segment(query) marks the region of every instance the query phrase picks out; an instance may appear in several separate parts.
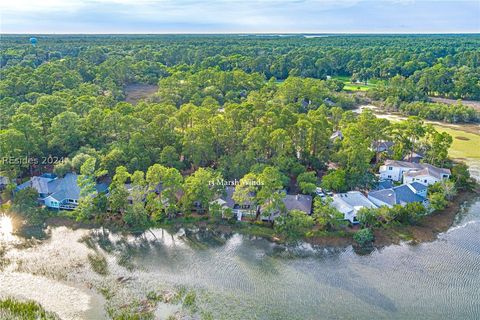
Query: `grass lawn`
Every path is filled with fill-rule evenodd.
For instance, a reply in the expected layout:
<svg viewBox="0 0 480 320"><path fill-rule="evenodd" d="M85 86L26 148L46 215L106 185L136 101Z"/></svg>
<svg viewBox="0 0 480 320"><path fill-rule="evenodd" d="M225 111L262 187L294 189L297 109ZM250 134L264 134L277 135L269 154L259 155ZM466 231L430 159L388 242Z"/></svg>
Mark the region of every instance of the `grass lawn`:
<svg viewBox="0 0 480 320"><path fill-rule="evenodd" d="M449 153L452 158L467 158L480 159L480 135L475 134L442 126L435 125L436 130L440 132L446 132L452 136L453 142L451 147Z"/></svg>
<svg viewBox="0 0 480 320"><path fill-rule="evenodd" d="M347 91L367 91L372 88L376 86L379 81L375 79L369 80L367 86L363 83L351 83L350 80L351 78L348 76L332 76L331 79L339 80L343 82L344 84L344 90ZM276 84L278 85L282 84L285 80L276 80Z"/></svg>
<svg viewBox="0 0 480 320"><path fill-rule="evenodd" d="M347 91L367 91L374 87L375 87L378 82L378 80L372 80L368 81L368 84L366 85L363 83L351 83L350 80L351 78L348 76L332 76L332 79L338 80L343 82L345 86L344 85L344 90Z"/></svg>

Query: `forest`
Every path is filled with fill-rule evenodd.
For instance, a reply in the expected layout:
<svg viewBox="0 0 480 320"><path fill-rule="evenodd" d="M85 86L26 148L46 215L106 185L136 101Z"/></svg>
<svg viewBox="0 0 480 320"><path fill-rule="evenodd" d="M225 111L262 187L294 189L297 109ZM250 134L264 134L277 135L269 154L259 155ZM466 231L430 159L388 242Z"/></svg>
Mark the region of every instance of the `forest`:
<svg viewBox="0 0 480 320"><path fill-rule="evenodd" d="M385 155L376 153L371 147L374 142L388 140L394 142L393 159L402 159L413 151L424 153L428 162L435 165L452 167L447 151L453 139L424 123L423 118L454 122L474 122L479 120L478 112L467 106L449 106L428 102L429 96L480 100L480 35L372 36L333 36L318 38L234 35L120 36L113 35L97 36L37 36L38 43L31 45L27 36L3 35L2 39L0 81L0 172L12 180L24 180L33 174L52 171L61 176L71 170L80 174L82 198L75 214L78 219L107 219L108 215L120 213L126 225L148 225L149 221L162 221L181 211L188 212L198 206L208 213L208 204L222 191L208 185L211 180L257 179L263 183L254 190L243 190L243 194L255 191L257 205L278 206L282 191L313 194L320 179L332 190L365 190L374 186L376 169ZM352 110L364 98L380 100L388 106L413 116L404 122L392 123L367 111L357 116ZM158 91L135 104L125 102L127 86L133 84L158 84ZM380 83L365 95L344 91L344 84L334 76L346 76L361 82L375 80ZM331 223L326 207L316 200L315 223L328 227ZM93 197L95 181L111 182L109 198ZM162 200L150 193L161 181L165 191ZM332 140L330 136L339 130L344 135L343 140ZM35 159L56 159L45 164ZM288 217L297 224L295 213ZM131 184L134 188L128 192L125 184ZM176 195L184 193L180 201Z"/></svg>

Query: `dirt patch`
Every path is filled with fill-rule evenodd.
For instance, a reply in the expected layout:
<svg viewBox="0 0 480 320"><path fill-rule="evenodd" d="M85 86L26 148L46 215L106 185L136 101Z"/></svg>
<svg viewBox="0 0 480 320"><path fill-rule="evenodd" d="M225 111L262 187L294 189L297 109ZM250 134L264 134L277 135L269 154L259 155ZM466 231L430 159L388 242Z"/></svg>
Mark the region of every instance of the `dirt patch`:
<svg viewBox="0 0 480 320"><path fill-rule="evenodd" d="M466 141L469 141L470 139L466 137L460 136L456 136L455 139Z"/></svg>
<svg viewBox="0 0 480 320"><path fill-rule="evenodd" d="M156 93L158 90L158 86L156 85L142 84L130 84L125 87L125 97L126 95L125 101L132 104L136 104L141 100L147 98L152 95Z"/></svg>

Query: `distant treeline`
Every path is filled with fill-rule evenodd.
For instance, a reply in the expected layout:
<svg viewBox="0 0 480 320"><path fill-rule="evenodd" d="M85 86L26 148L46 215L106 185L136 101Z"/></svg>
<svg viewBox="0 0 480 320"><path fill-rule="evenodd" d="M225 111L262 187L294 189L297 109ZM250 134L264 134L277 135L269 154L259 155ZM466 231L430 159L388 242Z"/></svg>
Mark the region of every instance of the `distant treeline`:
<svg viewBox="0 0 480 320"><path fill-rule="evenodd" d="M94 35L59 36L53 35L36 36L38 42L35 47L30 45L29 36L3 35L0 66L4 68L16 66L21 69L9 68L14 73L22 73L23 68L35 68L45 62L65 59L62 64L68 70L77 70L84 81L112 82L118 85L136 81L154 83L166 73L166 68L173 67L195 71L212 67L225 71L240 69L248 73L261 73L267 78L285 79L290 76L311 77L321 79L334 75L351 76L361 82L373 78L387 80L399 76L410 79L421 94L443 96L451 98L480 99L480 35L333 35L317 38L306 38L300 35L287 37L244 35ZM10 72L2 71L1 77L5 80L0 89L0 97L9 96L9 88L13 85ZM117 71L112 74L104 74L113 67Z"/></svg>
<svg viewBox="0 0 480 320"><path fill-rule="evenodd" d="M460 103L456 105L449 105L441 103L415 102L413 103L402 103L400 106L399 111L407 115L415 115L425 119L442 121L452 123L480 122L480 115L471 107L463 105Z"/></svg>

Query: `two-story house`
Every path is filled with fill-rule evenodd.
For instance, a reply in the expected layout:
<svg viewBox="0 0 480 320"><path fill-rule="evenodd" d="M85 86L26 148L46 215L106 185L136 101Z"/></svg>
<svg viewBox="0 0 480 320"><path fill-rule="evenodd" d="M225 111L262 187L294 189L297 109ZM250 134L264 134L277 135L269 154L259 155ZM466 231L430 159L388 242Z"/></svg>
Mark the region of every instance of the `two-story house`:
<svg viewBox="0 0 480 320"><path fill-rule="evenodd" d="M424 164L411 162L392 160L386 160L384 165L380 166L379 173L381 179L387 179L395 181L403 181L403 183L419 182L427 186L444 179L448 179L451 173L449 169L439 168L429 164Z"/></svg>

